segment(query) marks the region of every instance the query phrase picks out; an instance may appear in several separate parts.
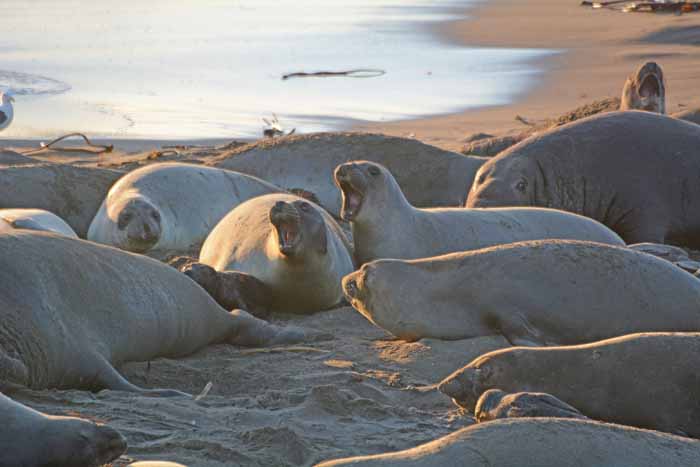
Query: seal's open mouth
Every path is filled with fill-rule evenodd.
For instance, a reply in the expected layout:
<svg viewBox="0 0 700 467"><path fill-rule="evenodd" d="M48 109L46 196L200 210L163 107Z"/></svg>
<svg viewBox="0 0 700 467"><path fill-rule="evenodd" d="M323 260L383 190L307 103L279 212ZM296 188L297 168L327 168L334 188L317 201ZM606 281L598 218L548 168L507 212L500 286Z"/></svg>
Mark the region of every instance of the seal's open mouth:
<svg viewBox="0 0 700 467"><path fill-rule="evenodd" d="M279 249L282 254L286 256L293 254L301 239L300 221L301 219L298 211L293 205L280 201L271 208L270 215L270 221L275 228L278 238Z"/></svg>
<svg viewBox="0 0 700 467"><path fill-rule="evenodd" d="M653 72L645 75L640 82L639 91L639 95L642 100L642 110L651 111L655 111L657 107L660 94L660 90L661 86L658 77Z"/></svg>
<svg viewBox="0 0 700 467"><path fill-rule="evenodd" d="M360 210L364 199L363 193L351 183L349 179L345 178L346 179L339 179L338 182L343 195L343 201L341 213L341 219L348 221L352 221Z"/></svg>

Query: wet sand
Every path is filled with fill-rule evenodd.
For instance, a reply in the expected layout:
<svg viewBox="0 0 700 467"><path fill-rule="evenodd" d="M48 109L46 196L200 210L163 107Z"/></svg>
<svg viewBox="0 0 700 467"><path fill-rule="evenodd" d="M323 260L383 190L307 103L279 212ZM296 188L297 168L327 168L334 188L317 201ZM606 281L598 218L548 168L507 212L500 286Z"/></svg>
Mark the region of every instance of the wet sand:
<svg viewBox="0 0 700 467"><path fill-rule="evenodd" d="M546 70L531 91L511 104L478 109L461 113L383 124L363 124L356 127L357 131L374 131L399 136L413 135L424 142L457 151L462 147L465 136L478 132L497 134L527 128L514 119L519 115L531 120L541 120L559 115L598 99L620 95L625 79L646 61L657 61L665 72L668 113L700 106L700 90L697 85L700 77L700 12L682 15L631 13L581 7L578 0L489 0L466 12L471 18L441 25L439 32L449 39L469 45L558 49L560 53L537 63Z"/></svg>

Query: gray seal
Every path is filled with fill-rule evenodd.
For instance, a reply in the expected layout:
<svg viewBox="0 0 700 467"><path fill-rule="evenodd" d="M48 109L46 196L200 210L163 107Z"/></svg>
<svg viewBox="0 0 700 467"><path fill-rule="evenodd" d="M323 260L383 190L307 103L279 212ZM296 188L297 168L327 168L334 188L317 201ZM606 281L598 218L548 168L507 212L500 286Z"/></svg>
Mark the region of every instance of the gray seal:
<svg viewBox="0 0 700 467"><path fill-rule="evenodd" d="M128 361L145 361L160 357L177 357L190 354L207 345L226 342L238 345L262 345L300 340L304 333L295 328L280 328L256 318L241 310L225 311L200 287L177 270L155 260L93 243L47 233L18 230L0 235L0 318L3 324L0 334L0 386L23 386L36 389L53 388L83 388L93 390L109 389L168 395L175 392L141 389L131 384L118 373L115 367Z"/></svg>
<svg viewBox="0 0 700 467"><path fill-rule="evenodd" d="M663 73L661 68L656 62L647 62L641 66L634 74L628 77L623 87L620 105L620 111L631 110L640 110L662 114L666 114L665 103L665 82Z"/></svg>
<svg viewBox="0 0 700 467"><path fill-rule="evenodd" d="M243 202L254 197L280 191L277 187L249 175L199 165L179 163L160 163L146 166L133 171L118 180L110 190L90 225L87 239L138 253L162 252L180 254L198 251L208 234L228 212Z"/></svg>
<svg viewBox="0 0 700 467"><path fill-rule="evenodd" d="M270 290L272 311L307 313L331 308L342 302L343 294L340 282L343 277L354 269L348 241L339 226L329 214L314 203L290 194L271 194L252 199L240 205L224 217L208 236L200 253L200 262L210 266L217 271L236 271L248 274L259 280Z"/></svg>
<svg viewBox="0 0 700 467"><path fill-rule="evenodd" d="M480 394L489 389L496 388L509 392L527 391L548 393L572 405L589 418L695 437L700 436L700 407L697 396L700 379L696 366L697 355L700 351L700 333L641 333L575 346L540 348L519 347L499 350L482 355L441 382L438 388L462 407L473 410Z"/></svg>
<svg viewBox="0 0 700 467"><path fill-rule="evenodd" d="M623 245L623 241L607 227L588 218L550 209L487 209L442 208L422 209L412 206L405 197L395 179L387 168L369 161L356 161L340 165L335 172L335 180L343 195L342 218L351 223L356 259L359 264L380 258L416 259L459 251L476 249L499 244L528 240L553 238L595 241L608 244Z"/></svg>
<svg viewBox="0 0 700 467"><path fill-rule="evenodd" d="M2 420L0 427L0 467L41 466L74 467L97 467L110 462L119 457L126 449L126 441L117 431L106 425L100 425L80 418L59 416L50 416L27 407L0 393L0 416Z"/></svg>
<svg viewBox="0 0 700 467"><path fill-rule="evenodd" d="M641 467L686 467L700 465L700 441L680 437L662 433L617 425L584 420L545 418L526 419L522 418L500 420L470 426L428 443L402 451L341 459L319 463L316 467L338 467L342 466L373 467L592 467L628 466Z"/></svg>
<svg viewBox="0 0 700 467"><path fill-rule="evenodd" d="M498 389L489 389L482 394L475 405L474 416L478 423L504 418L521 418L544 417L585 419L589 418L580 413L577 409L549 394L534 392L507 393Z"/></svg>
<svg viewBox="0 0 700 467"><path fill-rule="evenodd" d="M642 331L700 331L700 281L668 261L626 248L581 241L550 240L513 243L477 250L415 260L380 260L371 262L342 280L345 293L352 306L373 323L400 338L410 341L423 338L458 339L501 334L513 345L559 345L578 344Z"/></svg>
<svg viewBox="0 0 700 467"><path fill-rule="evenodd" d="M20 166L0 167L0 208L18 208L41 209L51 212L65 220L80 237L84 237L87 233L90 223L112 185L123 173L115 170L58 164L37 164Z"/></svg>
<svg viewBox="0 0 700 467"><path fill-rule="evenodd" d="M700 157L700 126L654 113L638 111L610 113L578 121L529 139L509 149L482 166L468 195L466 207L536 206L565 210L595 219L613 229L628 243L652 242L677 244L700 248L700 216L694 215L700 208Z"/></svg>
<svg viewBox="0 0 700 467"><path fill-rule="evenodd" d="M477 157L469 157L432 146L413 139L376 134L348 133L319 133L264 140L233 149L210 162L214 166L253 175L287 190L304 190L313 194L320 205L337 217L340 211L341 199L333 181L333 171L340 164L354 160L371 160L388 167L393 173L412 204L422 207L463 205L466 198L464 187L470 185L475 173L486 159Z"/></svg>

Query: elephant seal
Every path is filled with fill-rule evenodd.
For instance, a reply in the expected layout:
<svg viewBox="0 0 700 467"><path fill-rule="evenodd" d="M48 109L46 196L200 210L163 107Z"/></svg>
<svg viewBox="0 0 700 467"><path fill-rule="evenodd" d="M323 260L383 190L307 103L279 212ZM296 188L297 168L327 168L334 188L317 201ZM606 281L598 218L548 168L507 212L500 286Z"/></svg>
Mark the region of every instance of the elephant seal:
<svg viewBox="0 0 700 467"><path fill-rule="evenodd" d="M680 119L692 123L696 124L700 124L700 109L690 109L684 111L678 112L671 115L674 118Z"/></svg>
<svg viewBox="0 0 700 467"><path fill-rule="evenodd" d="M524 240L554 238L588 240L611 244L624 245L623 241L612 231L599 223L587 218L553 210L541 209L497 209L487 210L455 208L418 209L409 204L391 173L381 165L366 161L356 161L340 165L336 170L334 176L343 198L341 217L351 223L356 257L359 264L381 258L414 259Z"/></svg>
<svg viewBox="0 0 700 467"><path fill-rule="evenodd" d="M271 291L271 310L300 313L328 309L338 304L343 298L340 280L354 269L348 241L338 225L328 213L311 202L290 194L271 194L249 200L231 211L211 232L201 249L200 261L219 271L238 271L249 274L263 282Z"/></svg>
<svg viewBox="0 0 700 467"><path fill-rule="evenodd" d="M522 391L534 391L545 392L570 403L585 415L594 419L685 435L697 438L700 434L700 406L697 395L700 379L696 366L697 356L700 351L700 333L639 333L576 346L540 348L517 347L490 352L476 359L441 382L438 389L453 399L457 404L470 410L474 408L478 395L492 387L511 392Z"/></svg>
<svg viewBox="0 0 700 467"><path fill-rule="evenodd" d="M18 208L41 209L51 212L64 219L79 236L85 237L90 223L111 186L123 173L119 171L62 164L36 164L18 166L0 167L0 208Z"/></svg>
<svg viewBox="0 0 700 467"><path fill-rule="evenodd" d="M36 389L65 388L110 389L168 395L174 392L143 390L129 383L114 368L122 363L188 355L209 344L226 342L241 345L259 345L300 340L304 333L294 328L280 328L258 319L241 310L228 312L219 307L204 290L178 271L155 260L86 241L67 238L49 233L17 230L0 235L0 320L4 323L0 332L0 385L23 386Z"/></svg>
<svg viewBox="0 0 700 467"><path fill-rule="evenodd" d="M302 189L311 192L319 200L318 204L337 217L340 211L341 202L340 195L333 183L333 171L341 163L362 159L378 162L390 168L412 204L423 207L463 205L466 198L464 187L469 186L476 171L486 159L466 156L425 144L413 139L374 134L346 133L320 133L264 140L228 151L210 163L217 167L254 175L287 190Z"/></svg>
<svg viewBox="0 0 700 467"><path fill-rule="evenodd" d="M51 232L73 238L78 238L76 233L73 230L64 220L52 213L44 210L36 209L0 209L0 217L9 223L13 228Z"/></svg>
<svg viewBox="0 0 700 467"><path fill-rule="evenodd" d="M700 331L700 281L667 261L629 249L590 242L549 240L523 242L417 260L380 260L369 263L343 279L345 293L352 306L373 323L402 339L413 340L428 337L453 340L481 336L501 334L513 345L559 345L578 344L635 332L652 331Z"/></svg>
<svg viewBox="0 0 700 467"><path fill-rule="evenodd" d="M466 207L537 206L565 210L596 219L616 231L628 243L650 242L679 244L696 248L700 246L700 217L694 214L700 207L700 185L694 182L700 177L700 126L650 112L629 111L610 113L578 121L529 139L509 149L482 166L469 193Z"/></svg>
<svg viewBox="0 0 700 467"><path fill-rule="evenodd" d="M546 418L500 420L470 426L428 443L403 451L342 459L320 463L316 467L362 466L369 467L447 467L461 466L470 467L599 467L623 466L646 467L686 467L700 464L700 441L657 432L585 420Z"/></svg>
<svg viewBox="0 0 700 467"><path fill-rule="evenodd" d="M41 466L97 467L106 464L119 457L126 449L126 441L118 432L108 426L96 424L80 418L59 416L50 416L27 407L0 393L0 415L2 419L0 426L0 467Z"/></svg>
<svg viewBox="0 0 700 467"><path fill-rule="evenodd" d="M248 274L237 271L226 271L220 272L207 265L197 262L186 265L181 271L196 282L209 293L219 305L228 310L237 309L244 309L256 317L264 319L269 315L269 310L272 303L270 289L258 279Z"/></svg>
<svg viewBox="0 0 700 467"><path fill-rule="evenodd" d="M642 110L661 114L665 114L665 82L663 73L661 68L656 62L648 62L643 65L632 75L628 77L623 87L620 105L620 111L633 110Z"/></svg>
<svg viewBox="0 0 700 467"><path fill-rule="evenodd" d="M551 395L546 393L522 392L510 394L498 389L489 389L481 395L475 406L474 415L477 422L481 423L503 418L521 418L544 417L588 419L575 408Z"/></svg>
<svg viewBox="0 0 700 467"><path fill-rule="evenodd" d="M115 246L124 250L140 253L155 251L174 253L185 253L198 250L210 231L229 211L250 198L280 191L276 187L257 178L235 172L197 165L180 163L159 163L139 168L122 177L110 190L89 228L87 238L92 241Z"/></svg>

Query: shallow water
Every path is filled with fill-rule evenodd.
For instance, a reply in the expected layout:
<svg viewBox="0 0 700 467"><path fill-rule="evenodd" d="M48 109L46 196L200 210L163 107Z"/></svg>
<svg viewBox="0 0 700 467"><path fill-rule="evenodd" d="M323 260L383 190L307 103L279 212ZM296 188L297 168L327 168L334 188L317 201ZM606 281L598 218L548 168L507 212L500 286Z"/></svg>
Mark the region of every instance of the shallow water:
<svg viewBox="0 0 700 467"><path fill-rule="evenodd" d="M427 28L435 22L458 18L469 1L393 0L124 0L3 0L3 13L0 17L0 89L12 89L16 94L15 122L1 137L46 137L69 131L83 131L95 136L140 138L247 137L260 135L263 118L275 112L285 128L306 132L343 126L353 119L376 121L401 119L508 102L535 80L537 70L526 61L547 51L468 48L444 42ZM372 78L304 78L281 80L283 74L302 71L343 70L358 68L380 68L387 74Z"/></svg>

